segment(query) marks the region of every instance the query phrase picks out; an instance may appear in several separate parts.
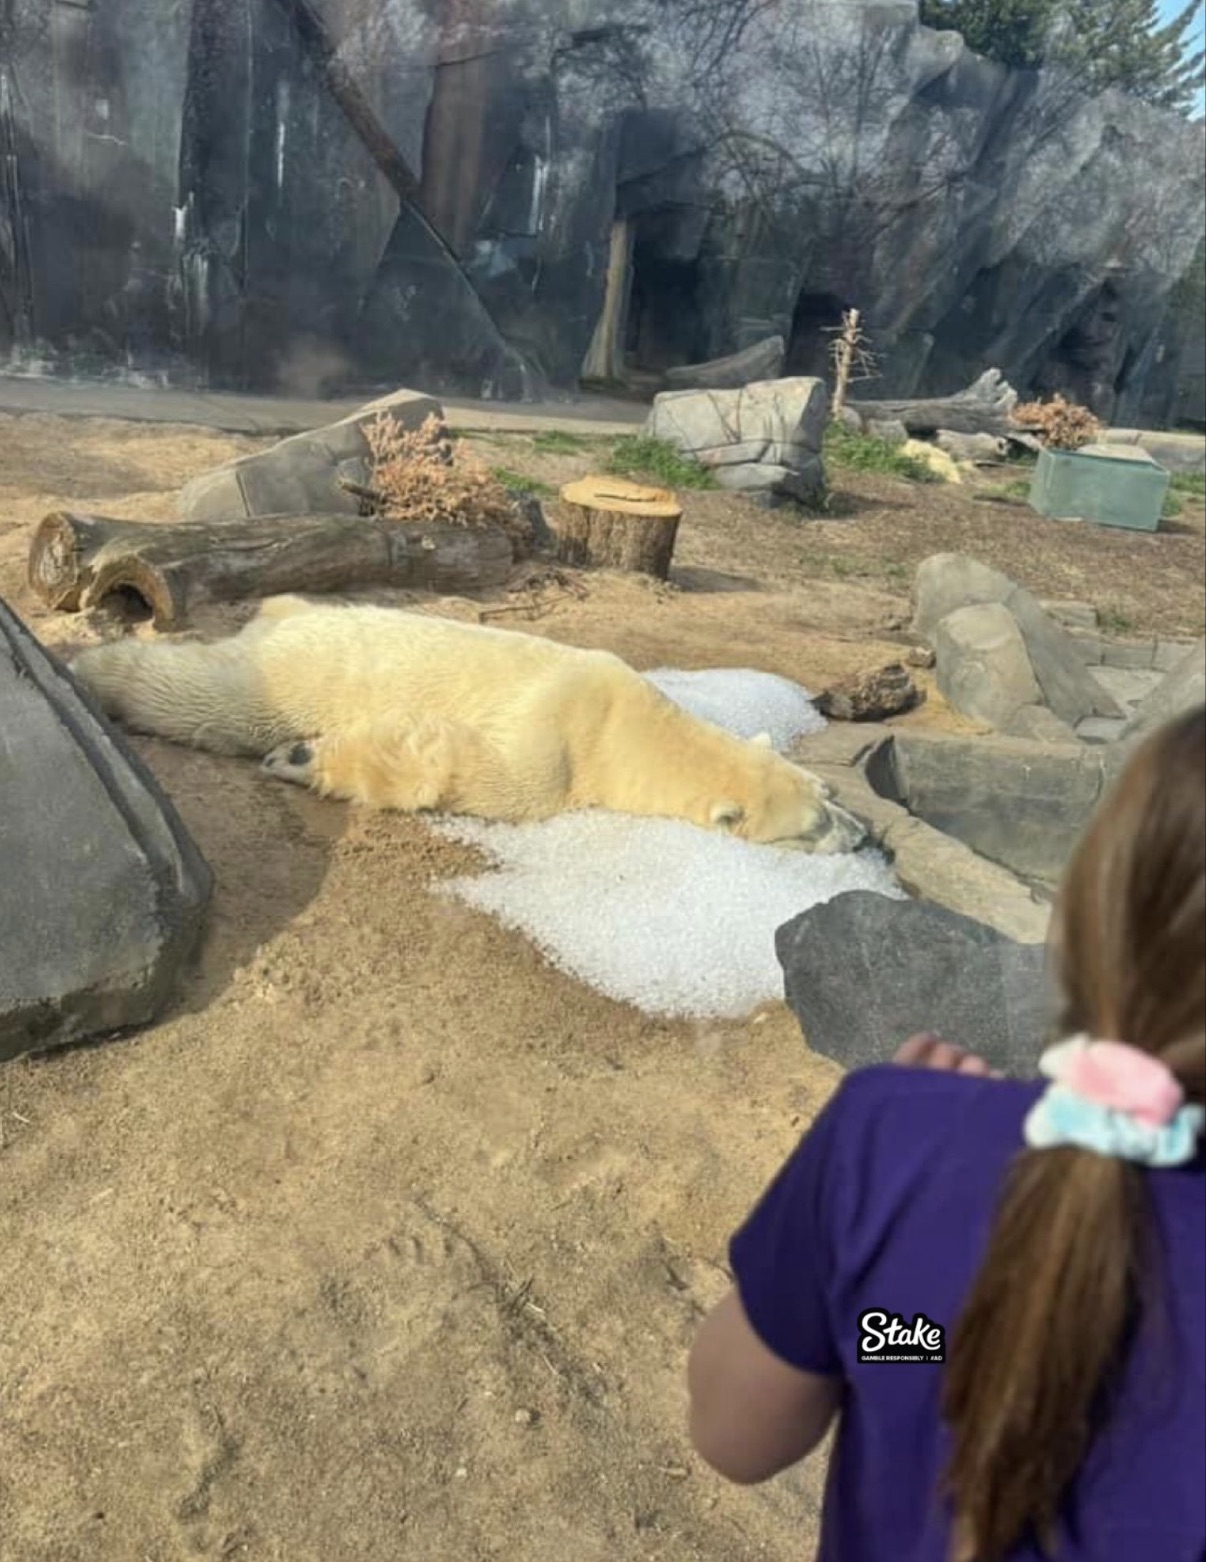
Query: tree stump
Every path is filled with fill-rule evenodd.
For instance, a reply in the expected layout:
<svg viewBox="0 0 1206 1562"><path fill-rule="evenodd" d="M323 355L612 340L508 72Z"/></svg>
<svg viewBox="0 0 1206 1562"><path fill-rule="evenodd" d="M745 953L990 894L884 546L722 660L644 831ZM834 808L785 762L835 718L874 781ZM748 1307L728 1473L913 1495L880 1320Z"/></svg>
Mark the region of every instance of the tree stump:
<svg viewBox="0 0 1206 1562"><path fill-rule="evenodd" d="M561 562L577 566L594 566L648 574L665 581L668 577L682 511L673 492L644 486L624 479L594 476L567 485L560 494L565 508L553 526L557 536L556 555Z"/></svg>
<svg viewBox="0 0 1206 1562"><path fill-rule="evenodd" d="M903 664L893 663L882 667L852 675L839 681L820 693L815 700L816 710L830 719L853 722L871 721L878 722L908 711L924 700L924 691L920 690Z"/></svg>
<svg viewBox="0 0 1206 1562"><path fill-rule="evenodd" d="M503 583L513 568L512 542L501 529L448 526L419 527L345 515L278 516L223 522L162 525L59 512L44 517L32 541L28 564L29 585L49 607L72 612L98 607L109 601L134 598L144 603L157 630L173 630L186 623L191 608L202 601L232 601L298 591L324 593L374 585L433 590L447 594L474 593Z"/></svg>

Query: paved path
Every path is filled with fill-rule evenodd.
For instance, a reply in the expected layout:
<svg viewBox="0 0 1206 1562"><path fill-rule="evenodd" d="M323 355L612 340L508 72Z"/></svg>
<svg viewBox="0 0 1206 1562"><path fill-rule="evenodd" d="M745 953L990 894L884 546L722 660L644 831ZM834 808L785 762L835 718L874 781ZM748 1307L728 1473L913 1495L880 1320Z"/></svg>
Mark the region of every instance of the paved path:
<svg viewBox="0 0 1206 1562"><path fill-rule="evenodd" d="M0 376L0 411L185 424L251 435L280 436L302 432L342 418L364 404L363 400L312 400L166 389L139 389L128 386ZM648 410L638 404L592 397L572 401L520 404L443 399L450 426L459 431L529 432L538 429L606 435L630 433L644 422Z"/></svg>

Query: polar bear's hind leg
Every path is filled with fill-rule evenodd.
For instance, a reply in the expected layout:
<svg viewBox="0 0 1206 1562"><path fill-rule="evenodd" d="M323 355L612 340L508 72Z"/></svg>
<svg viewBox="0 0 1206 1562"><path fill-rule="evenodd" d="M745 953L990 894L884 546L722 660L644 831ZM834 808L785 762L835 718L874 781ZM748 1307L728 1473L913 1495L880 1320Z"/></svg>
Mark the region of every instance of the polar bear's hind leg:
<svg viewBox="0 0 1206 1562"><path fill-rule="evenodd" d="M460 785L468 768L481 772L480 742L473 733L454 724L438 722L400 723L396 720L388 723L363 723L317 737L286 742L269 753L263 762L264 771L283 781L308 787L321 795L353 801L375 808L413 812L443 810L456 812L461 804Z"/></svg>

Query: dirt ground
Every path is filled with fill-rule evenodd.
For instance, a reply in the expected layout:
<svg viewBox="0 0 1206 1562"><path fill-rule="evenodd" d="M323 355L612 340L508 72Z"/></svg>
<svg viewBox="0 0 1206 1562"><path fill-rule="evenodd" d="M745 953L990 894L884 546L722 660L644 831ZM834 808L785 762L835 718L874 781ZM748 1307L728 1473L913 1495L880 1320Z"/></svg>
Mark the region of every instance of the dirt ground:
<svg viewBox="0 0 1206 1562"><path fill-rule="evenodd" d="M432 880L464 871L470 857L413 819L353 811L265 781L253 765L137 742L217 874L205 954L170 1017L147 1032L0 1069L0 1232L6 1321L0 1336L0 1557L5 1562L168 1562L195 1557L317 1562L472 1559L798 1559L812 1553L822 1474L819 1460L761 1490L729 1490L692 1457L684 1431L684 1359L698 1317L726 1289L725 1240L839 1076L810 1051L781 1004L737 1025L657 1023L565 979L521 937L428 890ZM690 495L671 588L601 576L483 605L517 628L618 651L640 666L750 665L818 688L835 675L899 655L884 626L906 615L910 566L937 548L968 547L1048 594L1095 597L1137 631L1201 630L1202 527L1144 539L1037 522L1018 508L882 478L841 483L845 519L800 524L717 494ZM41 610L23 579L31 527L53 507L168 520L183 480L256 444L192 429L0 416L0 593L50 646L65 651L96 638L96 626ZM482 458L554 482L589 468L593 452L549 454L520 437L479 443ZM910 723L950 725L955 720L934 690ZM246 615L214 610L199 628L221 633ZM483 603L422 604L473 618Z"/></svg>

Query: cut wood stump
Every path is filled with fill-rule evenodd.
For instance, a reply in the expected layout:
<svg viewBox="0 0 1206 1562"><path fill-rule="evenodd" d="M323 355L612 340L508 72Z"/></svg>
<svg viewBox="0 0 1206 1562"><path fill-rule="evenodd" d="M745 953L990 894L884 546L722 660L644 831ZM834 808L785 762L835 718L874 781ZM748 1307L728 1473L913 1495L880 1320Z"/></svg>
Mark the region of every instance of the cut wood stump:
<svg viewBox="0 0 1206 1562"><path fill-rule="evenodd" d="M45 517L32 540L28 564L29 585L49 607L72 613L136 599L145 605L157 630L183 627L197 603L261 597L296 591L326 593L367 586L427 589L446 594L473 594L506 581L513 566L512 542L500 529L447 526L415 527L368 517L317 514L170 525L127 521L58 511Z"/></svg>
<svg viewBox="0 0 1206 1562"><path fill-rule="evenodd" d="M595 566L648 574L665 581L668 577L682 511L676 496L667 490L648 487L620 478L592 476L567 485L560 493L565 508L554 524L557 558L565 564Z"/></svg>

